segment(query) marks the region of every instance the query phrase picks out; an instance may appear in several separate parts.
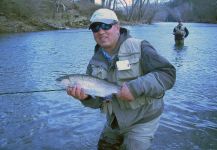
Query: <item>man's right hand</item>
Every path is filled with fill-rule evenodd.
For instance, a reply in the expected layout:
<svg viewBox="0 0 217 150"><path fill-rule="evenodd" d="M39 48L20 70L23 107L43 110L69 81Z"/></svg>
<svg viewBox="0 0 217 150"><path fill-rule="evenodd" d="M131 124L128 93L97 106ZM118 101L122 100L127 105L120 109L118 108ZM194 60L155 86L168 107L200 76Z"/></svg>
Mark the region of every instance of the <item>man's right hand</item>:
<svg viewBox="0 0 217 150"><path fill-rule="evenodd" d="M89 97L87 96L89 95L85 94L85 93L83 89L82 89L80 85L75 85L77 86L69 87L66 89L68 95L69 95L79 100L84 100Z"/></svg>

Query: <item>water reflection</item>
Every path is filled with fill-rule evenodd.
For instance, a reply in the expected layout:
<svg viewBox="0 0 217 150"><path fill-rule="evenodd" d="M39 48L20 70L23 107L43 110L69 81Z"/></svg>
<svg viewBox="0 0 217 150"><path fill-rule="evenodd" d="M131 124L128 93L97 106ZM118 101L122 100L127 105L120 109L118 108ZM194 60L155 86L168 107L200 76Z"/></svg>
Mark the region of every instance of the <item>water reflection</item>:
<svg viewBox="0 0 217 150"><path fill-rule="evenodd" d="M187 46L181 45L177 45L175 44L173 48L174 52L176 53L175 56L175 65L176 67L180 67L183 66L184 61L186 61L184 57L185 57L186 53L186 50L189 48Z"/></svg>

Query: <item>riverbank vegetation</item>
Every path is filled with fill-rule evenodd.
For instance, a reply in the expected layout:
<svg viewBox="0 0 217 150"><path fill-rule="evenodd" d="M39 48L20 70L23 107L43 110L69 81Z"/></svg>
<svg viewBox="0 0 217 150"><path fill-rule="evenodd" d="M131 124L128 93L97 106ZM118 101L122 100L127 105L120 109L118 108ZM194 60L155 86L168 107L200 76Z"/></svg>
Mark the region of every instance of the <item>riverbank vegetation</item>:
<svg viewBox="0 0 217 150"><path fill-rule="evenodd" d="M196 22L217 23L217 3L213 0L171 0L165 3L159 2L159 0L149 1L151 0L132 0L132 3L128 3L127 0L102 0L101 3L96 4L94 0L0 0L0 32L21 32L34 31L45 30L62 29L78 27L87 27L89 23L89 18L93 11L99 8L103 7L112 9L116 11L119 18L122 24L126 23L129 24L145 23L150 24L153 22L160 21L162 22L167 21L177 21Z"/></svg>
<svg viewBox="0 0 217 150"><path fill-rule="evenodd" d="M95 5L88 6L89 5L83 2L76 2L68 0L0 0L0 32L19 32L32 31L45 30L60 29L76 27L82 27L88 24L85 8L87 5L88 11L92 11L92 7L95 7Z"/></svg>

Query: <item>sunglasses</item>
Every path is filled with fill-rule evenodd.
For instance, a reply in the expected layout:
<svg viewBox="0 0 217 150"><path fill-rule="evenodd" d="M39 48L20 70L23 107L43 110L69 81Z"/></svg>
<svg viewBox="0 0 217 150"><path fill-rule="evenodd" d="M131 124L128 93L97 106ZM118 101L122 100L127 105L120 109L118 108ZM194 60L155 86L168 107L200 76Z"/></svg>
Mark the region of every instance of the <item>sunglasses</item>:
<svg viewBox="0 0 217 150"><path fill-rule="evenodd" d="M102 23L98 23L94 25L89 29L93 30L91 31L95 33L98 32L100 29L105 30L110 30L114 24L115 24L117 23L108 24Z"/></svg>

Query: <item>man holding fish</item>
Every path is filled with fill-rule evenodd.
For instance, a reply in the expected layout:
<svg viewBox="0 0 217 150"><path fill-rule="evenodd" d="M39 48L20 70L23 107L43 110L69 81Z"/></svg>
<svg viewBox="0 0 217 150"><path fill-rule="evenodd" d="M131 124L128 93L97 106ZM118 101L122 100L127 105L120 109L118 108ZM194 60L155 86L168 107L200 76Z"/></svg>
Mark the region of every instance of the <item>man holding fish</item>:
<svg viewBox="0 0 217 150"><path fill-rule="evenodd" d="M160 117L163 111L163 97L166 91L173 87L176 77L176 71L173 65L164 58L160 56L149 42L131 37L127 29L120 27L119 21L116 15L112 10L106 9L98 9L93 14L90 20L91 22L89 29L92 30L95 41L96 41L95 52L89 63L87 70L87 75L108 81L116 84L119 88L118 92L104 97L88 94L82 87L82 85L78 84L67 88L67 93L77 99L81 101L84 106L95 108L99 108L107 114L107 121L98 143L98 149L113 150L123 149L130 150L144 150L150 148L154 135L159 125Z"/></svg>

